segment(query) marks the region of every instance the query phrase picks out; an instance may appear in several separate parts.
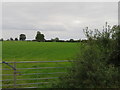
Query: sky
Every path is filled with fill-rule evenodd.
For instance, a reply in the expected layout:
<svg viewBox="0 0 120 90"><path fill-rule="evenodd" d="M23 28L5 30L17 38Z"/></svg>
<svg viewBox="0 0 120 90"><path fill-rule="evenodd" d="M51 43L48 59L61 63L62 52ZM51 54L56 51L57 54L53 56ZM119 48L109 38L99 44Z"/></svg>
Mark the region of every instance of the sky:
<svg viewBox="0 0 120 90"><path fill-rule="evenodd" d="M21 34L25 34L27 38L27 40L31 40L35 39L35 38L37 31L39 31L45 35L45 39L49 39L57 37L60 39L63 39L68 40L72 38L73 39L82 39L86 38L83 32L84 27L88 27L93 30L96 29L102 30L103 26L104 26L106 21L107 21L110 26L118 24L118 3L116 2L4 2L2 8L2 37L5 39L9 39L10 37L15 38L19 38L20 33Z"/></svg>

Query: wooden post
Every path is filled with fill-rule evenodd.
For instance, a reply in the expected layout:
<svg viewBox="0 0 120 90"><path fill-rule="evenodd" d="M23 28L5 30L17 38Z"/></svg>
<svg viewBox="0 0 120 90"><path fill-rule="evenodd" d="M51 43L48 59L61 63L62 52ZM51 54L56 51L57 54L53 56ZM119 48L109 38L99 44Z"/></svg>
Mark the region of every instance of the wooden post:
<svg viewBox="0 0 120 90"><path fill-rule="evenodd" d="M15 67L13 74L14 72L14 88L16 88L16 62L14 62L14 69Z"/></svg>

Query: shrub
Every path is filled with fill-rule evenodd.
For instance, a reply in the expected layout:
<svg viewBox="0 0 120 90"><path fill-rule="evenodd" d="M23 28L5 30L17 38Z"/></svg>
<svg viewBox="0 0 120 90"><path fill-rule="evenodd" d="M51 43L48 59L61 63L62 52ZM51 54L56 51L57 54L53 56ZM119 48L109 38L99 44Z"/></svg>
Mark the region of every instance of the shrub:
<svg viewBox="0 0 120 90"><path fill-rule="evenodd" d="M116 28L113 27L114 28L110 29L110 25L109 27L107 24L106 22L106 26L103 30L103 32L99 32L98 30L95 30L95 32L87 30L89 29L87 28L84 30L85 34L88 38L88 39L87 43L82 43L81 48L80 46L80 51L76 57L74 62L73 62L72 66L65 75L61 76L61 77L58 82L53 84L53 87L60 88L119 88L120 82L120 77L119 66L116 67L116 64L113 62L117 62L118 59L120 60L119 57L117 60L117 58L120 54L120 51L118 54L117 50L118 52L120 49L118 51L117 49L119 47L118 42L119 43L120 35L117 31L119 31L119 26L116 26ZM112 53L116 52L117 55L112 55L114 54ZM110 58L113 56L111 55L115 56L115 58ZM116 32L115 29L117 29ZM114 35L114 40L113 38ZM110 62L112 63L107 63ZM117 48L116 47L117 46L118 46Z"/></svg>

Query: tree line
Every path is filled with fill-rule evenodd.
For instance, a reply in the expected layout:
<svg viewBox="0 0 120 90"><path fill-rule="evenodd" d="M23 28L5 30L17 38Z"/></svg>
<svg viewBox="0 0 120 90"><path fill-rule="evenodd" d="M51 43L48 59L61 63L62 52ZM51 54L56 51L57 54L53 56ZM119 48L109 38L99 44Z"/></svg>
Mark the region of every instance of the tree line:
<svg viewBox="0 0 120 90"><path fill-rule="evenodd" d="M26 35L25 34L21 34L20 33L19 38L12 39L14 38L10 37L12 38L5 40L8 41L31 41L44 42L87 42L87 40L80 40L82 39L76 40L72 39L68 40L61 40L57 37L53 39L53 38L50 40L46 40L44 34L43 34L39 31L38 30L34 40L26 40ZM2 37L0 40L1 41L5 41Z"/></svg>

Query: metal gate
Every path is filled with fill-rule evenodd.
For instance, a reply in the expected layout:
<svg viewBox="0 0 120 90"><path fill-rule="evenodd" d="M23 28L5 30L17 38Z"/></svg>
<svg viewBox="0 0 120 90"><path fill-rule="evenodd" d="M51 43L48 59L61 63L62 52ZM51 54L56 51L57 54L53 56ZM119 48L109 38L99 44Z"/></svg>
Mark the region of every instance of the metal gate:
<svg viewBox="0 0 120 90"><path fill-rule="evenodd" d="M68 60L61 60L59 61L27 61L11 62L2 62L3 68L2 67L3 72L2 74L3 80L1 80L2 82L2 87L5 88L38 88L43 87L41 88L47 87L53 82L58 79L61 75L65 73L68 67L70 67L70 61ZM46 64L48 65L45 65Z"/></svg>

